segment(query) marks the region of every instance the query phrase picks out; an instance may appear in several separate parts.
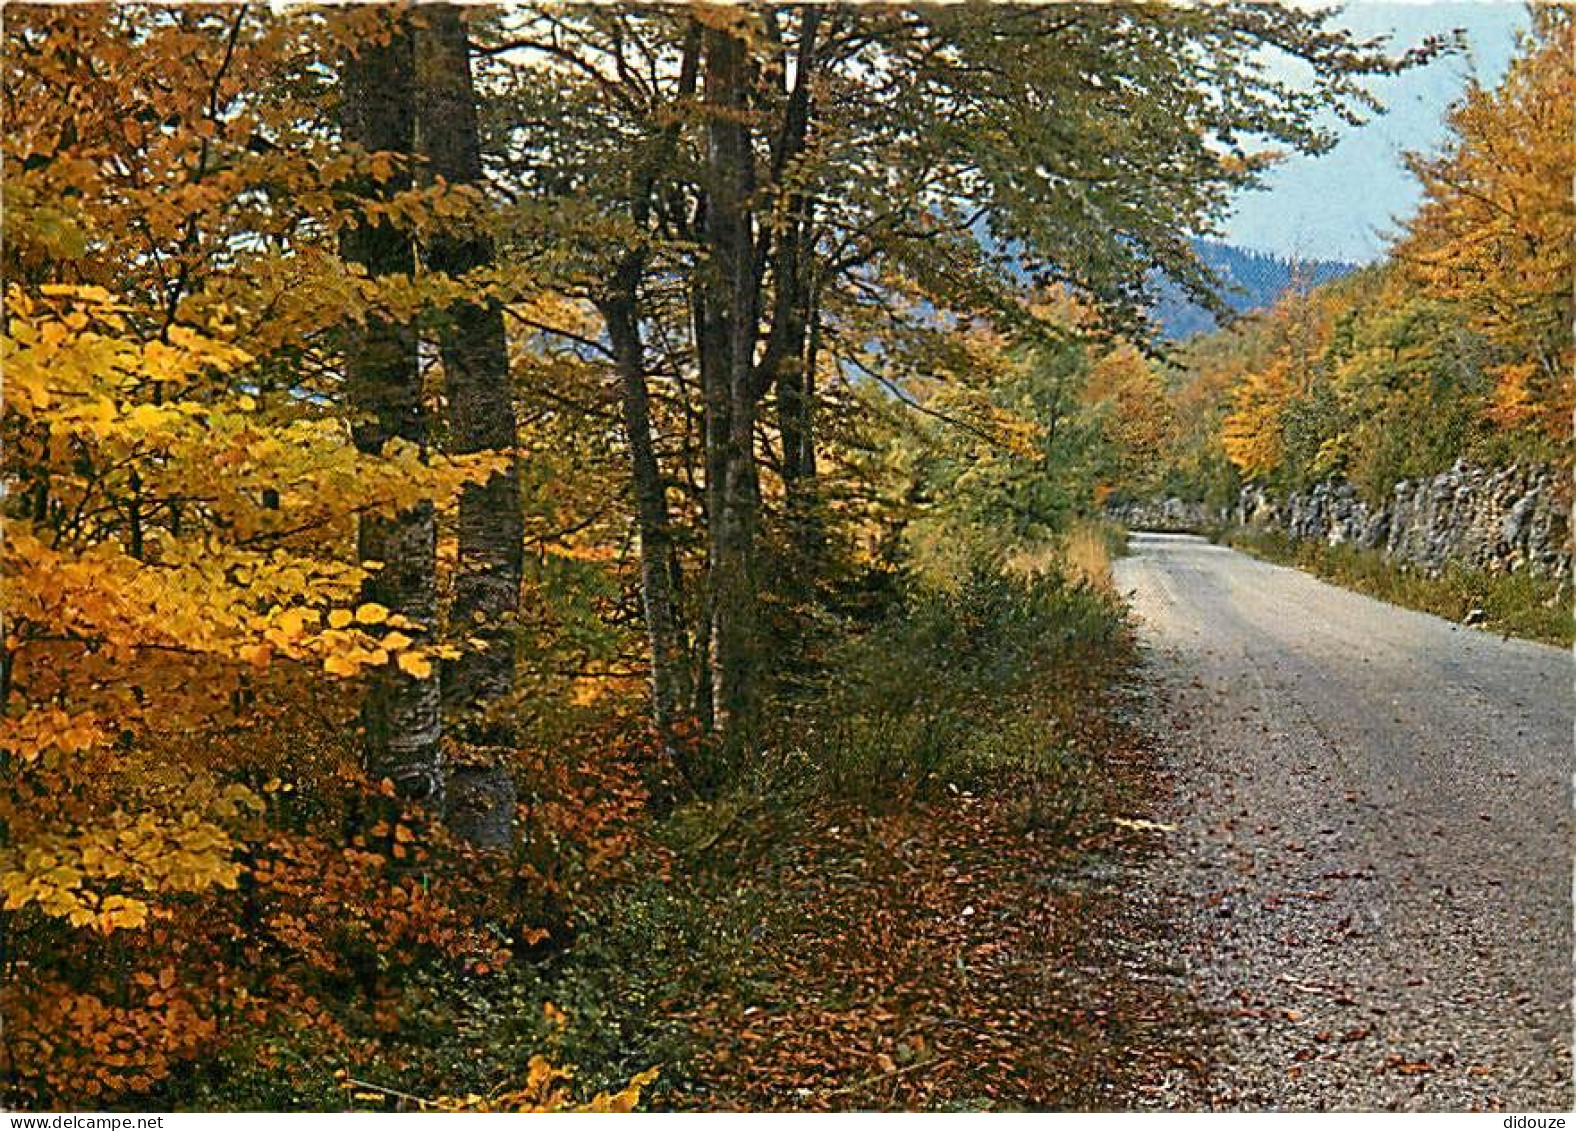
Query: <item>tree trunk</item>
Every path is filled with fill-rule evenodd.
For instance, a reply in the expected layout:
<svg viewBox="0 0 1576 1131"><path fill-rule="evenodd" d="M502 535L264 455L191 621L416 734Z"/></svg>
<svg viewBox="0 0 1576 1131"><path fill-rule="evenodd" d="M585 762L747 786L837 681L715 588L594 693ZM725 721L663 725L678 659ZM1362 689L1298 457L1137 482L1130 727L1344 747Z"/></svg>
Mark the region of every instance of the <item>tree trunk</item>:
<svg viewBox="0 0 1576 1131"><path fill-rule="evenodd" d="M439 686L436 678L417 679L387 666L370 676L363 707L367 771L373 779L391 778L403 797L441 806L444 793ZM373 315L346 345L346 374L349 408L357 418L352 437L359 452L377 455L394 437L425 447L428 429L422 408L416 337L412 327ZM367 42L343 60L341 122L345 142L370 150L410 154L413 142L413 53L407 18L403 12L391 12L387 42ZM363 596L431 631L438 610L435 571L436 528L432 504L424 502L392 518L365 516L358 527L359 558L383 563L364 585ZM346 261L362 265L373 278L414 273L414 254L409 236L388 222L361 222L343 231L340 250ZM361 193L368 198L391 195L409 188L409 174L402 169L381 185L363 184Z"/></svg>
<svg viewBox="0 0 1576 1131"><path fill-rule="evenodd" d="M805 491L813 463L810 423L813 386L808 347L809 329L814 312L811 276L813 267L812 202L809 194L797 188L789 191L773 262L773 316L761 364L763 384L776 387L779 431L782 444L782 475L790 513L798 526L807 510ZM797 165L806 152L812 113L811 86L816 60L816 43L821 15L820 8L807 7L801 16L793 85L786 92L786 110L772 155L773 184L779 188L799 177Z"/></svg>
<svg viewBox="0 0 1576 1131"><path fill-rule="evenodd" d="M777 368L776 389L779 431L782 443L782 470L790 551L788 568L810 575L819 565L826 542L816 483L815 426L817 395L814 373L820 349L819 285L813 276L814 263L801 261L800 268L808 276L799 283L803 314L795 318L792 359ZM804 257L809 260L809 237L806 233ZM809 218L806 214L805 231L809 230Z"/></svg>
<svg viewBox="0 0 1576 1131"><path fill-rule="evenodd" d="M759 664L755 625L755 547L758 489L753 443L758 401L754 352L758 333L759 297L751 200L755 187L754 156L747 122L749 62L743 40L715 28L706 28L705 103L708 116L708 158L706 240L709 256L702 375L706 385L710 564L709 574L711 695L714 724L725 764L737 762L756 714Z"/></svg>
<svg viewBox="0 0 1576 1131"><path fill-rule="evenodd" d="M802 373L803 377L798 462L795 473L801 488L801 494L812 493L817 472L816 449L816 419L817 393L815 381L821 342L821 310L820 305L821 283L817 266L810 281L808 300L808 332Z"/></svg>
<svg viewBox="0 0 1576 1131"><path fill-rule="evenodd" d="M445 313L438 336L448 404L448 447L458 455L504 449L511 453L507 469L462 491L459 509L459 553L451 621L463 654L443 665L441 698L452 728L469 747L466 762L450 769L447 820L456 834L484 848L506 848L511 842L516 789L507 762L515 740L509 715L516 686L515 640L523 565L523 515L516 452L519 443L503 314L496 300L455 302ZM423 5L418 15L419 137L430 174L454 185L481 185L483 175L475 91L465 21L455 4ZM425 259L430 270L456 277L494 264L493 242L483 232L438 231L428 241Z"/></svg>
<svg viewBox="0 0 1576 1131"><path fill-rule="evenodd" d="M638 284L644 256L634 251L625 257L598 305L607 326L620 377L623 419L630 453L632 483L640 538L641 587L651 655L654 720L665 749L691 785L695 785L695 769L678 728L683 720L693 715L695 708L689 646L679 609L679 583L666 496L653 439L644 349L639 326Z"/></svg>
<svg viewBox="0 0 1576 1131"><path fill-rule="evenodd" d="M690 314L696 346L701 408L700 421L701 462L705 470L701 500L704 526L708 532L708 556L711 548L709 536L713 515L719 513L725 448L722 438L726 435L727 398L718 394L726 389L712 371L722 361L718 356L721 347L713 345L715 326L707 305L708 278L702 277L690 282ZM713 735L717 731L710 666L712 626L711 580L708 563L703 612L696 627L691 669L700 674L695 691L697 716L704 734Z"/></svg>

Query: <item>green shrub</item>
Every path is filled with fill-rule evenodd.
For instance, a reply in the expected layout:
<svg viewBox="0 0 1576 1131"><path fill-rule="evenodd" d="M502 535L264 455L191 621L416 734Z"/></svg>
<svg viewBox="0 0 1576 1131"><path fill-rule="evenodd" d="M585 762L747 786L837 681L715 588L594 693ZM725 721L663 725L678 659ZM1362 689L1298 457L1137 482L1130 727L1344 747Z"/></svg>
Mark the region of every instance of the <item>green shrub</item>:
<svg viewBox="0 0 1576 1131"><path fill-rule="evenodd" d="M1062 664L1079 662L1083 654L1111 648L1122 627L1120 612L1109 596L1053 573L1011 573L985 561L975 563L956 586L918 586L883 622L835 650L809 696L786 715L781 741L799 752L802 770L816 786L842 797L872 803L907 800L943 786L980 787L987 777L1010 774L1029 776L1048 767L1063 775L1062 754L1048 755L1054 738L1037 701Z"/></svg>

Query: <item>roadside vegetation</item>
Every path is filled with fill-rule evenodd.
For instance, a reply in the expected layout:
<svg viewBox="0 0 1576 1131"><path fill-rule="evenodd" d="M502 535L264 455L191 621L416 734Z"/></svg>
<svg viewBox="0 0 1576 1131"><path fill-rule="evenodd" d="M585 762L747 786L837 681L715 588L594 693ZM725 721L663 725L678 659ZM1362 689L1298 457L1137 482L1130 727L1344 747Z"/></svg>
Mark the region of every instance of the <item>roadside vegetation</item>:
<svg viewBox="0 0 1576 1131"><path fill-rule="evenodd" d="M1246 483L1283 497L1329 479L1349 482L1363 502L1382 505L1400 481L1426 479L1463 462L1481 467L1544 466L1555 468L1556 507L1570 507L1573 348L1569 328L1576 315L1571 288L1576 221L1565 187L1576 173L1571 146L1576 79L1569 65L1574 23L1569 9L1540 5L1507 75L1495 88L1471 87L1446 119L1451 133L1441 151L1409 158L1424 198L1381 263L1316 287L1294 287L1273 307L1181 346L1164 378L1166 392L1129 434L1152 433L1150 471L1120 480L1131 498L1174 496L1218 509L1233 506ZM1570 578L1490 574L1452 565L1436 575L1345 546L1290 542L1274 532L1205 530L1210 535L1388 601L1517 636L1559 644L1571 643Z"/></svg>

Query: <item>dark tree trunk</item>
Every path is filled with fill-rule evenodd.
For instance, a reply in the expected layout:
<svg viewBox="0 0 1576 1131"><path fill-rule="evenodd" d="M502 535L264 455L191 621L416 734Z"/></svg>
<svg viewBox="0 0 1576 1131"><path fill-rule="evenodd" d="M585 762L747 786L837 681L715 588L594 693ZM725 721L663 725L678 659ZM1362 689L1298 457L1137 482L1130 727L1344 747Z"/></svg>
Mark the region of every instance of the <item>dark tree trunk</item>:
<svg viewBox="0 0 1576 1131"><path fill-rule="evenodd" d="M782 474L789 505L794 508L802 491L806 447L811 440L808 426L810 386L805 366L808 323L808 290L802 245L802 217L790 216L780 239L774 262L774 315L762 365L763 377L776 387L779 431L782 445Z"/></svg>
<svg viewBox="0 0 1576 1131"><path fill-rule="evenodd" d="M700 784L691 735L683 733L685 720L695 720L702 710L696 694L697 667L682 612L682 577L672 531L665 486L655 446L640 309L640 287L651 257L648 249L637 245L620 257L595 300L606 325L620 379L621 407L630 460L631 483L640 542L641 590L651 661L653 717L663 748L693 789ZM682 121L676 114L663 131L664 144L632 171L629 195L631 217L638 231L646 232L659 195L658 182L676 153ZM702 42L702 26L692 20L686 32L675 105L681 105L691 99L697 86Z"/></svg>
<svg viewBox="0 0 1576 1131"><path fill-rule="evenodd" d="M816 449L816 422L817 392L815 380L821 345L821 316L820 303L821 283L818 274L814 274L809 286L808 305L808 332L802 374L803 380L798 457L798 463L794 473L801 488L801 494L812 493L817 472Z"/></svg>
<svg viewBox="0 0 1576 1131"><path fill-rule="evenodd" d="M699 429L704 482L700 497L705 528L711 531L713 515L719 513L725 447L721 438L726 434L727 398L718 394L725 391L712 371L720 362L720 347L713 344L715 326L708 310L706 293L709 279L692 280L690 292L690 311L696 348L701 408ZM696 688L696 710L703 732L711 736L717 730L710 667L712 624L711 576L708 564L703 611L695 633L692 669L700 674ZM708 534L708 556L711 548Z"/></svg>
<svg viewBox="0 0 1576 1131"><path fill-rule="evenodd" d="M389 667L371 675L363 706L367 771L373 779L391 778L402 796L441 806L444 792L439 688L437 678L417 679ZM425 446L428 431L422 408L416 337L412 327L372 315L346 346L346 372L349 406L357 418L352 437L359 451L376 455L394 438ZM405 13L393 12L387 42L367 42L343 60L341 128L346 142L366 149L407 155L412 151L414 120L412 41ZM430 503L422 503L392 518L368 516L359 523L358 549L361 560L383 562L364 587L364 599L381 604L431 632L437 613L434 512ZM346 229L341 238L341 253L348 262L361 264L372 277L413 274L414 258L410 237L388 222L363 222ZM408 173L402 170L385 183L361 185L364 197L386 196L409 188Z"/></svg>
<svg viewBox="0 0 1576 1131"><path fill-rule="evenodd" d="M665 490L654 445L645 357L639 322L638 284L645 256L634 251L625 257L598 304L608 329L620 378L623 419L630 454L631 474L640 542L642 596L651 654L654 719L663 744L688 781L695 785L695 771L678 726L695 711L689 646L680 611L677 563Z"/></svg>
<svg viewBox="0 0 1576 1131"><path fill-rule="evenodd" d="M813 471L813 441L811 427L813 391L812 359L808 348L813 311L812 276L813 265L812 202L807 193L797 188L789 192L773 261L773 309L771 326L761 361L762 384L776 387L779 432L782 444L782 474L791 517L802 520L807 507L806 488ZM808 7L802 12L792 88L788 89L784 119L772 153L773 184L780 186L798 177L797 164L806 153L812 114L811 84L816 62L816 44L821 15L820 8Z"/></svg>
<svg viewBox="0 0 1576 1131"><path fill-rule="evenodd" d="M459 506L459 555L451 620L463 654L443 664L442 693L445 715L468 748L467 761L450 769L448 823L458 835L482 847L501 848L511 844L515 791L507 760L515 742L510 714L516 684L515 639L523 565L523 516L516 452L519 443L503 314L496 301L458 301L446 311L438 334L448 406L448 449L460 455L503 449L511 453L508 467L484 483L465 487ZM475 93L465 20L455 4L434 4L421 7L418 47L420 147L432 175L455 185L480 185L483 175ZM425 259L430 270L456 277L494 264L492 241L483 233L439 231L429 238Z"/></svg>
<svg viewBox="0 0 1576 1131"><path fill-rule="evenodd" d="M715 28L706 29L705 102L708 118L708 155L706 243L709 256L701 369L706 387L709 527L710 676L714 724L725 762L738 761L756 714L759 666L755 622L755 549L758 490L753 442L759 396L754 353L758 333L759 293L751 199L755 189L755 164L747 118L750 65L743 40Z"/></svg>

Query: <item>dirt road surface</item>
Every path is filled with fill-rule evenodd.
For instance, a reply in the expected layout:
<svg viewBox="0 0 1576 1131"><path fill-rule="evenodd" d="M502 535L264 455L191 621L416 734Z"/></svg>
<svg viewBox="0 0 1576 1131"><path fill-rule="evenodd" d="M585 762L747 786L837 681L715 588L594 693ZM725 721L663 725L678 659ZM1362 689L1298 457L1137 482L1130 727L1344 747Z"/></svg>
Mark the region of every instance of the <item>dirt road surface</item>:
<svg viewBox="0 0 1576 1131"><path fill-rule="evenodd" d="M1170 788L1156 818L1170 827L1133 890L1175 926L1165 959L1171 976L1209 1020L1211 1069L1205 1084L1156 1084L1145 1105L1237 1109L1570 1110L1572 1093L1572 885L1573 667L1562 650L1491 635L1375 601L1189 536L1135 534L1116 574L1138 617L1158 690L1147 717Z"/></svg>

